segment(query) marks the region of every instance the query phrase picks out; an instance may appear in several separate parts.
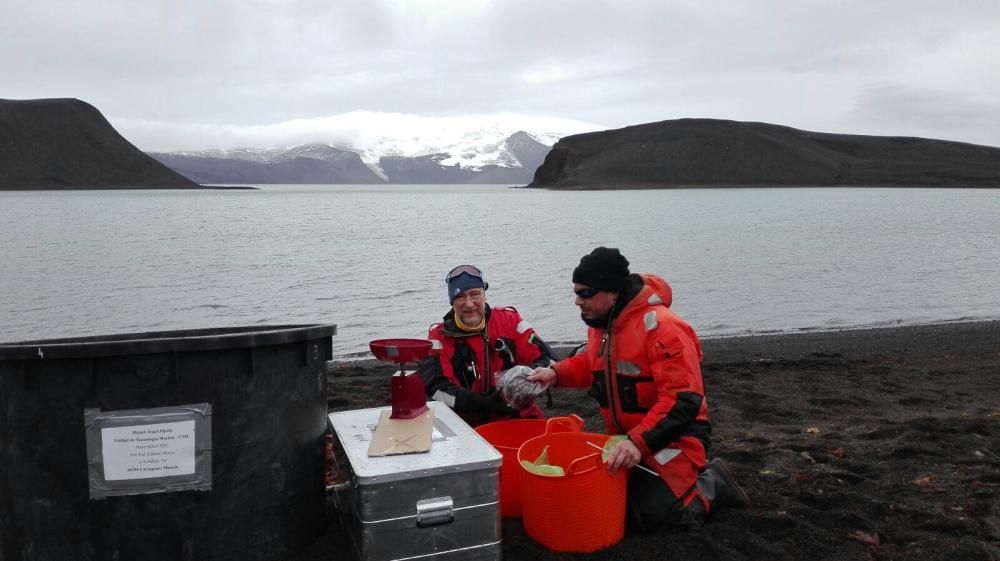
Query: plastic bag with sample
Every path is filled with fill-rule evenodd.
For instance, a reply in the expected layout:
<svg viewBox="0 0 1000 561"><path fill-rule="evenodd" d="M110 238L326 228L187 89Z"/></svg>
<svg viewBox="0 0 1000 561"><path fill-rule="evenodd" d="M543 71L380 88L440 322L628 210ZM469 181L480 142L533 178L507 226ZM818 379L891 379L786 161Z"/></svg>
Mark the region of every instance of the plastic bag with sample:
<svg viewBox="0 0 1000 561"><path fill-rule="evenodd" d="M546 389L544 384L527 380L527 376L533 372L533 368L522 365L521 364L500 372L497 385L504 399L510 407L520 411L534 405L536 398Z"/></svg>

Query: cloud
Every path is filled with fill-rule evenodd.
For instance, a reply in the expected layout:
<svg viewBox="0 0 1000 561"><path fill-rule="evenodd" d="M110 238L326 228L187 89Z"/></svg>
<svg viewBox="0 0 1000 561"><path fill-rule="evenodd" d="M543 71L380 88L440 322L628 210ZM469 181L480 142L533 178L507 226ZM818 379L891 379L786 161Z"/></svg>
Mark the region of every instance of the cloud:
<svg viewBox="0 0 1000 561"><path fill-rule="evenodd" d="M855 122L869 130L883 130L887 127L893 127L899 136L918 136L963 141L981 144L996 145L998 139L996 134L1000 127L1000 100L994 97L974 96L947 89L928 89L887 84L872 86L864 90L860 95L852 116ZM959 130L963 132L960 138L954 133Z"/></svg>
<svg viewBox="0 0 1000 561"><path fill-rule="evenodd" d="M152 145L178 144L171 136L189 130L213 141L247 136L232 130L274 130L274 124L363 111L442 117L501 114L545 115L615 127L681 117L711 117L766 121L815 130L893 134L915 129L912 118L938 119L886 107L893 96L917 110L911 96L938 96L937 104L988 111L980 120L993 126L998 110L989 100L1000 87L1000 18L1000 1L970 0L950 4L925 0L847 1L824 3L777 0L707 3L690 0L464 0L458 3L429 0L369 0L362 2L331 2L327 0L113 0L97 3L68 0L9 2L0 21L0 66L6 98L78 97L96 105L114 122L129 123ZM963 119L940 120L927 131L953 138L1000 145L1000 130Z"/></svg>
<svg viewBox="0 0 1000 561"><path fill-rule="evenodd" d="M395 153L399 155L414 156L437 151L447 151L454 139L471 132L487 141L499 142L520 129L536 134L544 143L552 144L561 136L605 129L605 125L559 118L510 113L443 117L429 117L410 114L355 111L349 113L304 119L295 119L272 124L251 126L188 124L126 119L112 120L112 124L129 140L145 151L171 151L247 147L287 147L314 142L331 144L343 149L363 151L377 146L379 153Z"/></svg>

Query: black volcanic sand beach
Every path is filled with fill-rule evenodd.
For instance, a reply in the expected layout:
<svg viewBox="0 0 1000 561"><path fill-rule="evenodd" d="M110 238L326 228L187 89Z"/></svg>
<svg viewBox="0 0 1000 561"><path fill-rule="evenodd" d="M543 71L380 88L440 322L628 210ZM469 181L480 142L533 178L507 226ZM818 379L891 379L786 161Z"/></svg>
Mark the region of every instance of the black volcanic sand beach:
<svg viewBox="0 0 1000 561"><path fill-rule="evenodd" d="M726 458L755 504L752 511L720 509L707 525L697 530L645 535L629 533L617 546L588 555L551 553L525 535L520 518L503 520L503 556L506 561L553 560L924 560L999 560L1000 552L1000 321L704 340L703 371L713 425L713 445L708 455ZM328 381L331 411L388 405L390 365L367 362L334 364ZM554 406L545 408L549 416L574 412L584 417L590 431L602 431L595 403L580 390L553 390ZM294 561L349 559L350 547L334 518L325 536Z"/></svg>

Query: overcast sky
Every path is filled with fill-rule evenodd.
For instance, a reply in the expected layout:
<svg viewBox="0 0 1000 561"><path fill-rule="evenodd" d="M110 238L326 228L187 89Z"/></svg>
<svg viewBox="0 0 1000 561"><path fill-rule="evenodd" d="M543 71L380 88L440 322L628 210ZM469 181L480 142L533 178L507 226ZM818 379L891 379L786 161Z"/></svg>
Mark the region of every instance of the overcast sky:
<svg viewBox="0 0 1000 561"><path fill-rule="evenodd" d="M929 137L1000 146L1000 0L782 1L550 0L9 0L0 5L0 98L76 97L95 105L130 140L147 151L304 142L351 136L369 120L382 122L397 117L433 125L434 119L504 115L524 119L544 117L552 128L610 128L684 117L702 117L771 122L815 131Z"/></svg>

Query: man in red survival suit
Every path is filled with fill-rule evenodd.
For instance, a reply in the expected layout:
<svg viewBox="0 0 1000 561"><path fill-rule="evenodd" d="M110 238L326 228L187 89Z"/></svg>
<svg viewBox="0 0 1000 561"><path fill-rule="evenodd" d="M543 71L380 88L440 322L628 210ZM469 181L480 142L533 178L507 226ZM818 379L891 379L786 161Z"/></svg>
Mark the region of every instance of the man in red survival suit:
<svg viewBox="0 0 1000 561"><path fill-rule="evenodd" d="M488 286L480 269L470 265L459 265L446 274L448 297L452 307L441 322L430 326L428 338L432 343L431 354L420 363L418 370L423 380L427 396L449 406L472 426L507 418L543 418L542 410L532 402L520 410L515 410L506 403L497 387L500 372L519 364L534 368L554 363L550 349L514 307L492 307L487 304L486 293Z"/></svg>
<svg viewBox="0 0 1000 561"><path fill-rule="evenodd" d="M629 473L628 502L629 521L638 531L647 532L670 526L698 526L719 506L750 506L749 498L737 483L726 463L719 458L705 464L711 429L700 367L702 349L694 330L670 309L672 299L671 288L662 277L650 274L630 274L628 260L615 248L599 247L582 258L571 279L583 321L589 326L586 350L548 367L537 368L528 380L559 386L590 388L589 394L598 400L608 434L623 435L608 454L608 470L632 468L640 462L659 474L659 478L637 469Z"/></svg>

